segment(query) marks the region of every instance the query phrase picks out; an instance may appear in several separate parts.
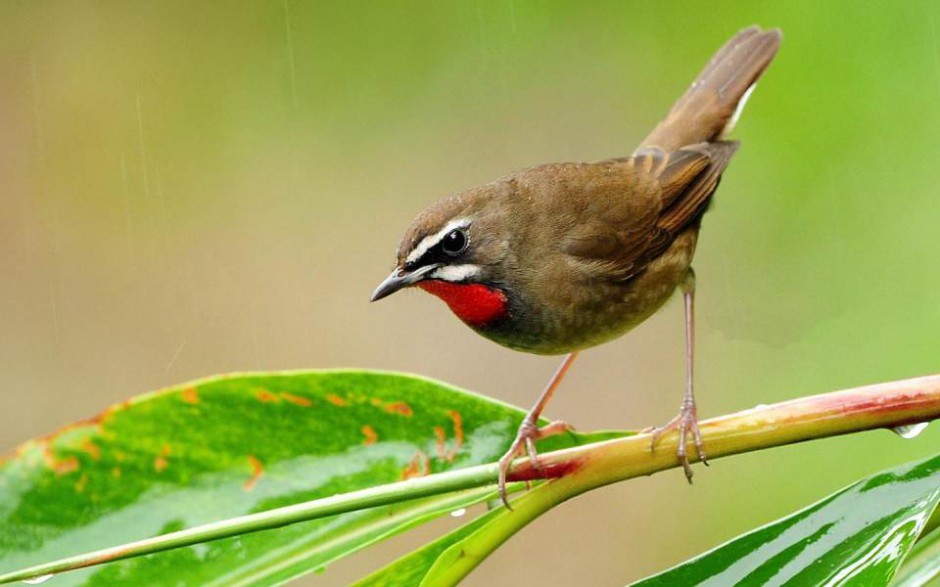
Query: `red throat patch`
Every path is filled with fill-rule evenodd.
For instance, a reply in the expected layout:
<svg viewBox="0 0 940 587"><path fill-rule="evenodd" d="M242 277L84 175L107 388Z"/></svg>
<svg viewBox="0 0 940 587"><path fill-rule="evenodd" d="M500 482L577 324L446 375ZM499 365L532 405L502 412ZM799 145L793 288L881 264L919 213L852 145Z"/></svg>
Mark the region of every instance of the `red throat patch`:
<svg viewBox="0 0 940 587"><path fill-rule="evenodd" d="M508 308L508 301L506 295L501 291L478 283L470 284L457 284L439 280L429 280L418 283L419 287L445 301L456 316L462 320L474 326L482 326L506 315Z"/></svg>

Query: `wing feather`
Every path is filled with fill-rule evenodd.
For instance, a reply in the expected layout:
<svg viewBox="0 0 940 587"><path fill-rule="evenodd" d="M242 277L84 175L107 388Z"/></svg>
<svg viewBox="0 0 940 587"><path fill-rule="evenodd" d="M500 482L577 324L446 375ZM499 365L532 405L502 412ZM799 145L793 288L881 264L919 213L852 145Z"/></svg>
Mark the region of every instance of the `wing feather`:
<svg viewBox="0 0 940 587"><path fill-rule="evenodd" d="M587 202L580 220L574 223L561 242L561 250L569 256L569 263L583 272L587 278L624 281L639 273L653 260L663 253L680 233L698 222L718 184L722 173L738 147L738 143L720 141L689 146L669 153L657 148L642 149L630 158L618 160L617 179L588 186Z"/></svg>

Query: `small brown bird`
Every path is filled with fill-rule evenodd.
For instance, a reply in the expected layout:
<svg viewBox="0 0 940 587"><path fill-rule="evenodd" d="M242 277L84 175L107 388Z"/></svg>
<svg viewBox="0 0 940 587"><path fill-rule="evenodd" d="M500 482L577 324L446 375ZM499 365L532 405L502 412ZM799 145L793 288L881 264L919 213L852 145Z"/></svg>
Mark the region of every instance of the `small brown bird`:
<svg viewBox="0 0 940 587"><path fill-rule="evenodd" d="M496 181L442 199L417 216L400 242L395 271L372 293L372 302L413 284L443 299L457 316L478 333L506 347L535 354L569 354L522 423L512 447L500 461L499 491L506 503L505 480L513 458L526 451L537 468L535 440L567 428L559 421L538 429L538 418L579 351L621 336L654 314L678 287L683 294L686 319L686 388L681 410L673 420L653 432L653 447L664 432L679 429L678 458L691 482L686 438L692 437L699 459L707 464L698 427L693 390L693 300L695 281L691 265L703 213L739 143L722 139L733 127L756 82L777 52L782 37L778 29L763 31L755 25L738 33L719 50L681 98L631 156L590 163L555 163L524 169Z"/></svg>

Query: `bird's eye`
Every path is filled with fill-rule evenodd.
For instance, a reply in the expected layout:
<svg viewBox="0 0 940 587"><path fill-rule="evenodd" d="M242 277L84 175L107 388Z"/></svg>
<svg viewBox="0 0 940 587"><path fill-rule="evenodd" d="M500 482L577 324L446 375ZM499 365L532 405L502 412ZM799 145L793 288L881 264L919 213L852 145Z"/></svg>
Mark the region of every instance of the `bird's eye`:
<svg viewBox="0 0 940 587"><path fill-rule="evenodd" d="M468 238L462 229L454 229L445 235L441 242L442 251L451 256L457 256L466 250L468 243Z"/></svg>

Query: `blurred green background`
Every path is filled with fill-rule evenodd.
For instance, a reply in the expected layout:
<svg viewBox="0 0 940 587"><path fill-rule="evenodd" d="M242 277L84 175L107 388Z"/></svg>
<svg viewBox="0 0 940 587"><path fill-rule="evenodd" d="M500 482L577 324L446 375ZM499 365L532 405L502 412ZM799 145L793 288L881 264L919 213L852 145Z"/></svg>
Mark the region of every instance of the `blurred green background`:
<svg viewBox="0 0 940 587"><path fill-rule="evenodd" d="M527 407L556 366L556 360L513 353L478 337L427 295L413 292L370 306L367 296L391 267L398 238L413 215L439 197L525 166L552 161L597 159L630 153L727 37L750 23L783 27L786 40L733 135L743 143L704 222L697 258L699 291L698 390L703 417L818 392L934 372L938 369L940 178L940 5L931 0L865 6L848 2L538 2L527 0L376 2L278 2L5 2L0 5L0 371L0 446L4 450L140 392L214 373L257 369L356 366L420 372ZM717 461L689 488L677 470L580 497L530 526L482 566L465 584L619 585L668 566L886 466L937 451L937 425L912 442L879 431ZM583 356L548 411L582 428L643 427L668 420L680 404L683 378L682 306L674 302L632 334ZM302 584L341 585L457 521L447 521L341 563Z"/></svg>

